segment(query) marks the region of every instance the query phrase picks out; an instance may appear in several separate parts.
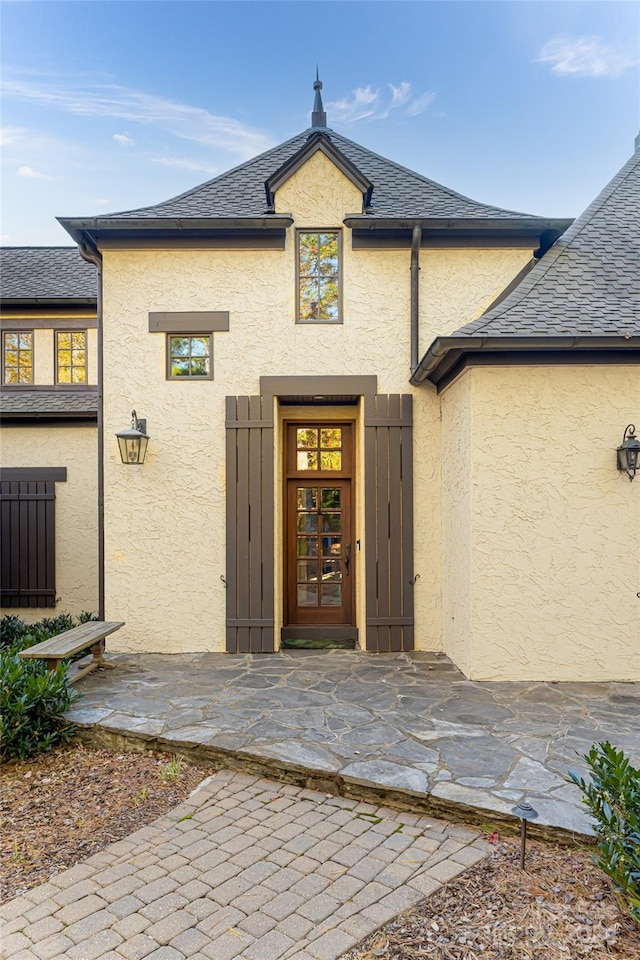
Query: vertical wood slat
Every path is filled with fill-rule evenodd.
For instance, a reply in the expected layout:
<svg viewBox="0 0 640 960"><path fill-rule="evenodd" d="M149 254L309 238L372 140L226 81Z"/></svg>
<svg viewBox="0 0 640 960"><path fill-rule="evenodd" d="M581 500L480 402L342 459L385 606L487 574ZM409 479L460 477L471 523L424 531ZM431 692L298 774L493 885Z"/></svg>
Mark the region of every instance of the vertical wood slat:
<svg viewBox="0 0 640 960"><path fill-rule="evenodd" d="M55 605L55 481L3 481L0 485L0 604L4 607L50 607Z"/></svg>
<svg viewBox="0 0 640 960"><path fill-rule="evenodd" d="M412 650L414 641L413 596L413 508L412 397L408 395L380 395L365 397L365 517L366 539L366 593L367 615L366 644L368 650L379 652Z"/></svg>
<svg viewBox="0 0 640 960"><path fill-rule="evenodd" d="M246 397L227 397L226 404L227 547L227 607L226 646L228 652L255 653L274 651L274 529L273 525L274 499L273 471L274 467L272 410L264 408L266 401L260 396Z"/></svg>

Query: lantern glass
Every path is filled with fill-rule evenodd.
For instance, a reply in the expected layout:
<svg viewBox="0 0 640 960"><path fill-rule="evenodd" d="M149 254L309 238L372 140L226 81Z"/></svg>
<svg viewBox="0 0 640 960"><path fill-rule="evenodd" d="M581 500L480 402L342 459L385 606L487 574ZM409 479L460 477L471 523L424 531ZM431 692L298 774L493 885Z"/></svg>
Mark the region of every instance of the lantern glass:
<svg viewBox="0 0 640 960"><path fill-rule="evenodd" d="M146 420L138 420L135 411L132 411L132 425L130 429L122 431L116 434L118 442L122 462L126 464L142 464L145 459L149 438L146 432Z"/></svg>
<svg viewBox="0 0 640 960"><path fill-rule="evenodd" d="M640 465L640 442L636 436L636 429L634 424L629 424L625 430L622 444L617 449L617 462L618 470L627 474L630 480L633 480Z"/></svg>

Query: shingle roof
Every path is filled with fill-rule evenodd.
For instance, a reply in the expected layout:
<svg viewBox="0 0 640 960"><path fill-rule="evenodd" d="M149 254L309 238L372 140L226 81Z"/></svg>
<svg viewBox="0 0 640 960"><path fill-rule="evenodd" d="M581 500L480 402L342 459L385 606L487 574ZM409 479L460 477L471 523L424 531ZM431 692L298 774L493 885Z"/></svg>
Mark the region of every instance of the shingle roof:
<svg viewBox="0 0 640 960"><path fill-rule="evenodd" d="M76 246L70 247L0 247L0 297L4 300L16 299L69 300L78 299L82 300L97 299L97 272L94 265L83 260Z"/></svg>
<svg viewBox="0 0 640 960"><path fill-rule="evenodd" d="M75 392L70 390L30 390L22 389L0 390L0 413L3 417L12 416L28 417L33 416L53 417L58 416L71 416L75 415L83 417L97 414L98 399L97 393L89 390Z"/></svg>
<svg viewBox="0 0 640 960"><path fill-rule="evenodd" d="M534 267L516 288L495 307L453 333L453 337L593 336L640 335L640 150L638 150L594 201Z"/></svg>
<svg viewBox="0 0 640 960"><path fill-rule="evenodd" d="M329 129L326 133L332 142L373 184L372 217L427 218L526 219L531 216L477 202L375 153ZM300 134L231 170L168 201L152 206L116 213L99 215L100 221L157 218L211 218L262 217L266 209L265 181L300 150L317 130L308 129Z"/></svg>

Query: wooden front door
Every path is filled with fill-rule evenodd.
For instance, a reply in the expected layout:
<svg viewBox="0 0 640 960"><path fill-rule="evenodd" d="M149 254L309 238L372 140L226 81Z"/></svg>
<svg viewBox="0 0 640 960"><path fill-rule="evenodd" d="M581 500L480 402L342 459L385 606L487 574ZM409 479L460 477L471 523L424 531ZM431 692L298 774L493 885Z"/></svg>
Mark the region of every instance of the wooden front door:
<svg viewBox="0 0 640 960"><path fill-rule="evenodd" d="M348 423L287 424L285 539L285 623L290 627L352 626L354 610L354 558L352 470L352 425Z"/></svg>

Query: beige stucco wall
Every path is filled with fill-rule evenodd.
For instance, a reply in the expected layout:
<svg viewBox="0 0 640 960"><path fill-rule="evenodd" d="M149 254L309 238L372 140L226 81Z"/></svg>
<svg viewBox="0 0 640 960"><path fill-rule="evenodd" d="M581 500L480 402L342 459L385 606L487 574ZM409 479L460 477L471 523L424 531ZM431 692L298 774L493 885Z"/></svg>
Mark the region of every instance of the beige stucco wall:
<svg viewBox="0 0 640 960"><path fill-rule="evenodd" d="M640 524L640 482L631 483L616 468L615 451L626 425L639 419L640 367L639 366L480 367L468 371L443 394L445 477L449 478L444 515L444 647L472 679L640 680L640 555L635 540ZM470 447L459 473L455 460L465 442ZM451 435L457 429L461 441L457 444Z"/></svg>
<svg viewBox="0 0 640 960"><path fill-rule="evenodd" d="M98 597L97 550L97 431L94 423L86 426L22 427L4 426L0 432L0 459L3 467L67 467L67 481L55 484L56 500L56 594L58 601L55 608L2 608L1 615L15 614L29 623L64 611L76 615L84 610L97 612Z"/></svg>
<svg viewBox="0 0 640 960"><path fill-rule="evenodd" d="M105 471L106 615L128 623L112 640L110 649L181 651L224 649L225 593L219 577L225 573L225 488L224 397L259 393L259 376L377 374L380 393L415 393L415 547L417 647L424 649L441 649L441 549L440 400L430 386L413 391L409 384L409 250L351 250L350 231L343 229L343 325L295 325L295 234L290 228L284 250L104 249ZM421 325L423 346L476 313L530 258L531 250L469 250L423 250ZM230 331L214 334L214 380L189 383L165 381L165 335L148 333L148 311L230 310ZM361 194L323 154L317 154L281 187L275 200L278 211L292 213L297 227L339 227L346 215L361 210ZM128 425L131 408L148 420L149 452L143 467L127 467L120 463L114 433ZM457 301L464 302L464 317L454 315Z"/></svg>

